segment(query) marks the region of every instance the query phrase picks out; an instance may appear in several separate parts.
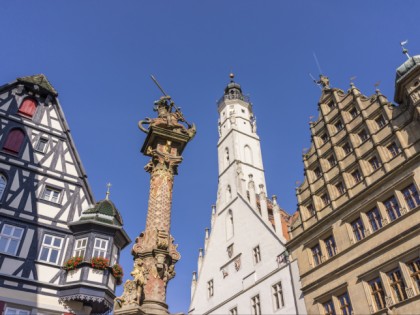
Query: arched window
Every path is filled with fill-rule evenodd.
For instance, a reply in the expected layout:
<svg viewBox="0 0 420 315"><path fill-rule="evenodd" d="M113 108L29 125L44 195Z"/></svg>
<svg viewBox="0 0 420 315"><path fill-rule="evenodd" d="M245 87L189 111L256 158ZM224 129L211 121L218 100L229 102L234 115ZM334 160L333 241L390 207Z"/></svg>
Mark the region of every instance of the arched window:
<svg viewBox="0 0 420 315"><path fill-rule="evenodd" d="M21 129L17 128L15 128L10 131L5 141L3 148L4 151L12 153L17 154L19 153L24 139L24 133Z"/></svg>
<svg viewBox="0 0 420 315"><path fill-rule="evenodd" d="M244 154L245 162L248 163L252 164L253 162L252 152L251 148L247 145L245 145L244 150Z"/></svg>
<svg viewBox="0 0 420 315"><path fill-rule="evenodd" d="M7 181L6 177L2 174L0 174L0 202L2 198L5 190L6 184L7 186Z"/></svg>
<svg viewBox="0 0 420 315"><path fill-rule="evenodd" d="M37 106L37 102L34 99L30 98L26 98L21 104L19 108L19 113L29 117L32 117L34 114Z"/></svg>
<svg viewBox="0 0 420 315"><path fill-rule="evenodd" d="M227 212L226 219L226 238L229 239L234 235L234 228L233 215L232 210L230 210Z"/></svg>

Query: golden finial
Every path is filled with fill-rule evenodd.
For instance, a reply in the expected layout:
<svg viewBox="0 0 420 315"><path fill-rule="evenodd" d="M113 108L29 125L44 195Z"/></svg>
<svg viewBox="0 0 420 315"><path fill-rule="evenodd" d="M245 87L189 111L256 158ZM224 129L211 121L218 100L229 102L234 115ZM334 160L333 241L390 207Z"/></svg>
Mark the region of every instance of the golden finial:
<svg viewBox="0 0 420 315"><path fill-rule="evenodd" d="M112 187L111 183L109 183L105 186L107 186L106 199L107 200L109 200L110 190L111 185Z"/></svg>
<svg viewBox="0 0 420 315"><path fill-rule="evenodd" d="M229 75L230 79L233 80L235 76L234 73L231 72Z"/></svg>

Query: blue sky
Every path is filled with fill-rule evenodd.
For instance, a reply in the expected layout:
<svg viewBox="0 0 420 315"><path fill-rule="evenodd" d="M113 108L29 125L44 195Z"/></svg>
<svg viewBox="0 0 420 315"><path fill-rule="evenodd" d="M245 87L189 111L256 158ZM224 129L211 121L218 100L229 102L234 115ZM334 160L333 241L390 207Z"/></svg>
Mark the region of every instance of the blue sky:
<svg viewBox="0 0 420 315"><path fill-rule="evenodd" d="M125 220L125 227L132 240L144 229L150 176L142 168L149 160L139 152L145 136L137 129L137 122L147 116L153 116L152 103L161 95L148 76L154 74L183 111L187 120L196 122L198 134L184 152L184 161L175 180L172 231L182 256L176 267L177 276L169 283L168 300L171 312L187 312L189 303L191 274L196 268L198 249L203 246L204 229L210 225L211 204L215 202L217 186L217 117L216 103L228 81L228 73L233 71L246 94L250 94L258 124L269 195L276 194L282 207L291 213L296 209L295 182L303 179L302 149L310 146L309 116L317 116L317 106L320 90L310 79L308 73L320 74L312 54L317 55L323 73L329 76L332 86L347 90L351 77L355 76L355 85L366 95L374 94L374 84L380 81L380 89L389 99L393 99L395 70L406 58L402 55L399 42L408 38L410 54L420 54L419 2L415 1L172 1L0 1L1 18L0 85L21 76L44 73L57 90L74 139L97 200L104 198L108 180L112 183L111 196ZM132 266L130 246L123 252L121 261L127 277Z"/></svg>

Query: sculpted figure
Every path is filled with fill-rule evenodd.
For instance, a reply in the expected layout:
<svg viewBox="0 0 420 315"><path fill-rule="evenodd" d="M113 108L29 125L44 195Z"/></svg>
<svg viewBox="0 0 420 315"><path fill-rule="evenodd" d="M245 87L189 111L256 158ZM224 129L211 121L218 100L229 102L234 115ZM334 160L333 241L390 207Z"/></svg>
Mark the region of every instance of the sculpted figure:
<svg viewBox="0 0 420 315"><path fill-rule="evenodd" d="M122 308L123 305L137 304L136 295L136 286L135 281L131 280L127 280L124 285L124 288L123 295L114 299L115 303L114 303L117 309Z"/></svg>
<svg viewBox="0 0 420 315"><path fill-rule="evenodd" d="M140 258L136 258L134 264L134 268L131 274L134 278L133 282L135 283L136 289L136 301L140 306L141 296L144 284L146 283L145 273L145 269L143 265L143 260Z"/></svg>

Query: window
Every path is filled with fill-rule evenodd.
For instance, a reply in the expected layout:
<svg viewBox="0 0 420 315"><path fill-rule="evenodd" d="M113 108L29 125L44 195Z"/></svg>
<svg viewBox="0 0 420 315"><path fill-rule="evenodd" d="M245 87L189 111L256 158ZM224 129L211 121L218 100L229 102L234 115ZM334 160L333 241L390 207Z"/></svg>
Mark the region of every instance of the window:
<svg viewBox="0 0 420 315"><path fill-rule="evenodd" d="M359 218L357 219L351 223L354 235L357 241L359 241L365 238L364 227L363 223L361 219L362 218Z"/></svg>
<svg viewBox="0 0 420 315"><path fill-rule="evenodd" d="M374 157L372 157L369 161L369 162L373 169L374 170L378 169L380 167L380 163L376 156Z"/></svg>
<svg viewBox="0 0 420 315"><path fill-rule="evenodd" d="M366 130L363 129L363 130L358 133L358 135L361 141L362 142L366 141L369 137L366 131Z"/></svg>
<svg viewBox="0 0 420 315"><path fill-rule="evenodd" d="M235 308L232 308L229 312L230 315L238 315L238 312L237 307L233 307Z"/></svg>
<svg viewBox="0 0 420 315"><path fill-rule="evenodd" d="M321 135L321 139L323 143L326 143L329 139L328 135L326 134L328 133L323 133L325 134Z"/></svg>
<svg viewBox="0 0 420 315"><path fill-rule="evenodd" d="M321 249L319 245L320 244L318 244L311 248L313 259L314 266L316 266L322 263L322 254Z"/></svg>
<svg viewBox="0 0 420 315"><path fill-rule="evenodd" d="M309 204L307 207L307 208L309 215L309 216L313 216L317 213L316 212L312 204Z"/></svg>
<svg viewBox="0 0 420 315"><path fill-rule="evenodd" d="M340 182L335 185L335 186L340 195L344 194L345 192L345 188L343 183L341 182Z"/></svg>
<svg viewBox="0 0 420 315"><path fill-rule="evenodd" d="M6 224L5 224L2 229L1 233L0 234L0 252L7 253L7 254L16 255L19 244L23 234L23 230L24 229Z"/></svg>
<svg viewBox="0 0 420 315"><path fill-rule="evenodd" d="M4 175L0 173L0 202L2 198L7 184L7 180L5 176Z"/></svg>
<svg viewBox="0 0 420 315"><path fill-rule="evenodd" d="M88 239L86 238L82 238L84 239L77 239L76 242L73 256L78 257L82 257L82 259L85 255L87 244Z"/></svg>
<svg viewBox="0 0 420 315"><path fill-rule="evenodd" d="M413 282L417 288L418 292L420 292L420 258L417 258L417 259L408 263L408 266L410 271L410 275L413 281Z"/></svg>
<svg viewBox="0 0 420 315"><path fill-rule="evenodd" d="M272 292L274 300L274 306L275 310L277 310L284 306L284 300L281 282L280 282L272 286Z"/></svg>
<svg viewBox="0 0 420 315"><path fill-rule="evenodd" d="M372 297L377 311L385 308L386 307L385 300L385 294L383 288L382 283L379 277L370 281L369 284L371 291Z"/></svg>
<svg viewBox="0 0 420 315"><path fill-rule="evenodd" d="M260 298L258 294L251 299L252 314L255 315L261 315L261 309Z"/></svg>
<svg viewBox="0 0 420 315"><path fill-rule="evenodd" d="M231 209L230 208L226 215L226 239L230 239L234 234L234 226L233 213Z"/></svg>
<svg viewBox="0 0 420 315"><path fill-rule="evenodd" d="M332 235L330 236L324 240L324 241L328 255L329 259L330 258L336 255L337 253L335 241L333 236Z"/></svg>
<svg viewBox="0 0 420 315"><path fill-rule="evenodd" d="M332 99L328 104L328 106L330 109L331 110L335 108L336 106L336 105Z"/></svg>
<svg viewBox="0 0 420 315"><path fill-rule="evenodd" d="M319 167L317 167L314 171L316 178L318 178L322 176L322 173Z"/></svg>
<svg viewBox="0 0 420 315"><path fill-rule="evenodd" d="M385 126L386 124L386 122L383 116L381 114L379 117L375 119L376 125L377 123L378 128L381 128Z"/></svg>
<svg viewBox="0 0 420 315"><path fill-rule="evenodd" d="M41 137L38 141L35 147L35 150L40 152L44 152L47 144L48 143L48 139L44 138Z"/></svg>
<svg viewBox="0 0 420 315"><path fill-rule="evenodd" d="M382 228L382 219L378 209L376 207L371 210L367 212L367 214L372 230L372 231L376 231L380 228Z"/></svg>
<svg viewBox="0 0 420 315"><path fill-rule="evenodd" d="M388 276L390 284L394 298L397 302L403 301L403 300L407 299L406 288L406 287L403 281L402 276L400 269L395 269L395 270L388 272Z"/></svg>
<svg viewBox="0 0 420 315"><path fill-rule="evenodd" d="M256 264L260 262L261 260L261 255L259 246L257 246L253 248L253 252L254 262Z"/></svg>
<svg viewBox="0 0 420 315"><path fill-rule="evenodd" d="M419 205L420 205L420 198L417 190L413 183L410 185L402 190L405 200L409 208L412 209ZM0 189L0 199L1 197L1 187Z"/></svg>
<svg viewBox="0 0 420 315"><path fill-rule="evenodd" d="M399 147L395 144L397 143L393 142L391 144L387 146L387 148L392 157L394 157L398 155L399 153Z"/></svg>
<svg viewBox="0 0 420 315"><path fill-rule="evenodd" d="M345 154L348 154L352 152L351 145L350 147L349 143L345 143L342 147L343 151L344 149Z"/></svg>
<svg viewBox="0 0 420 315"><path fill-rule="evenodd" d="M401 216L400 207L395 196L393 196L385 201L384 200L384 204L386 208L391 221L393 221Z"/></svg>
<svg viewBox="0 0 420 315"><path fill-rule="evenodd" d="M324 206L328 206L326 205L330 204L331 201L329 196L328 193L326 193L322 195L321 198L322 201Z"/></svg>
<svg viewBox="0 0 420 315"><path fill-rule="evenodd" d="M99 238L95 238L93 253L93 257L103 257L105 258L107 254L108 240L101 239Z"/></svg>
<svg viewBox="0 0 420 315"><path fill-rule="evenodd" d="M3 150L9 153L15 154L19 154L24 138L24 132L20 129L16 128L11 130L7 136L3 148Z"/></svg>
<svg viewBox="0 0 420 315"><path fill-rule="evenodd" d="M46 186L43 192L42 197L43 200L50 201L58 204L61 193L61 190L55 188L49 187L51 186Z"/></svg>
<svg viewBox="0 0 420 315"><path fill-rule="evenodd" d="M344 293L344 294L338 297L338 298L340 305L341 313L344 315L352 315L353 313L351 302L349 296L347 292Z"/></svg>
<svg viewBox="0 0 420 315"><path fill-rule="evenodd" d="M324 303L323 302L324 314L327 315L336 315L335 308L334 310L334 305L332 300L330 300L328 301Z"/></svg>
<svg viewBox="0 0 420 315"><path fill-rule="evenodd" d="M334 125L337 131L338 132L344 128L344 126L341 120L338 121L334 124L336 125Z"/></svg>
<svg viewBox="0 0 420 315"><path fill-rule="evenodd" d="M39 257L40 262L41 261L57 264L61 249L61 247L63 239L60 237L53 236L51 235L45 234L43 240Z"/></svg>
<svg viewBox="0 0 420 315"><path fill-rule="evenodd" d="M208 296L209 298L213 296L214 294L214 286L213 279L207 282L208 293Z"/></svg>
<svg viewBox="0 0 420 315"><path fill-rule="evenodd" d="M334 155L332 155L328 157L328 161L330 166L331 167L335 166L337 163L337 162Z"/></svg>
<svg viewBox="0 0 420 315"><path fill-rule="evenodd" d="M29 311L25 310L18 309L12 308L7 307L5 311L5 315L29 315L30 313Z"/></svg>
<svg viewBox="0 0 420 315"><path fill-rule="evenodd" d="M351 173L351 174L355 182L356 183L360 183L358 182L362 181L362 177L359 170L356 170Z"/></svg>
<svg viewBox="0 0 420 315"><path fill-rule="evenodd" d="M355 109L357 108L352 108L349 112L351 116L353 119L357 117L358 113L359 112Z"/></svg>
<svg viewBox="0 0 420 315"><path fill-rule="evenodd" d="M29 117L33 117L34 114L37 106L37 104L35 100L31 98L26 98L21 104L18 111L19 113Z"/></svg>

